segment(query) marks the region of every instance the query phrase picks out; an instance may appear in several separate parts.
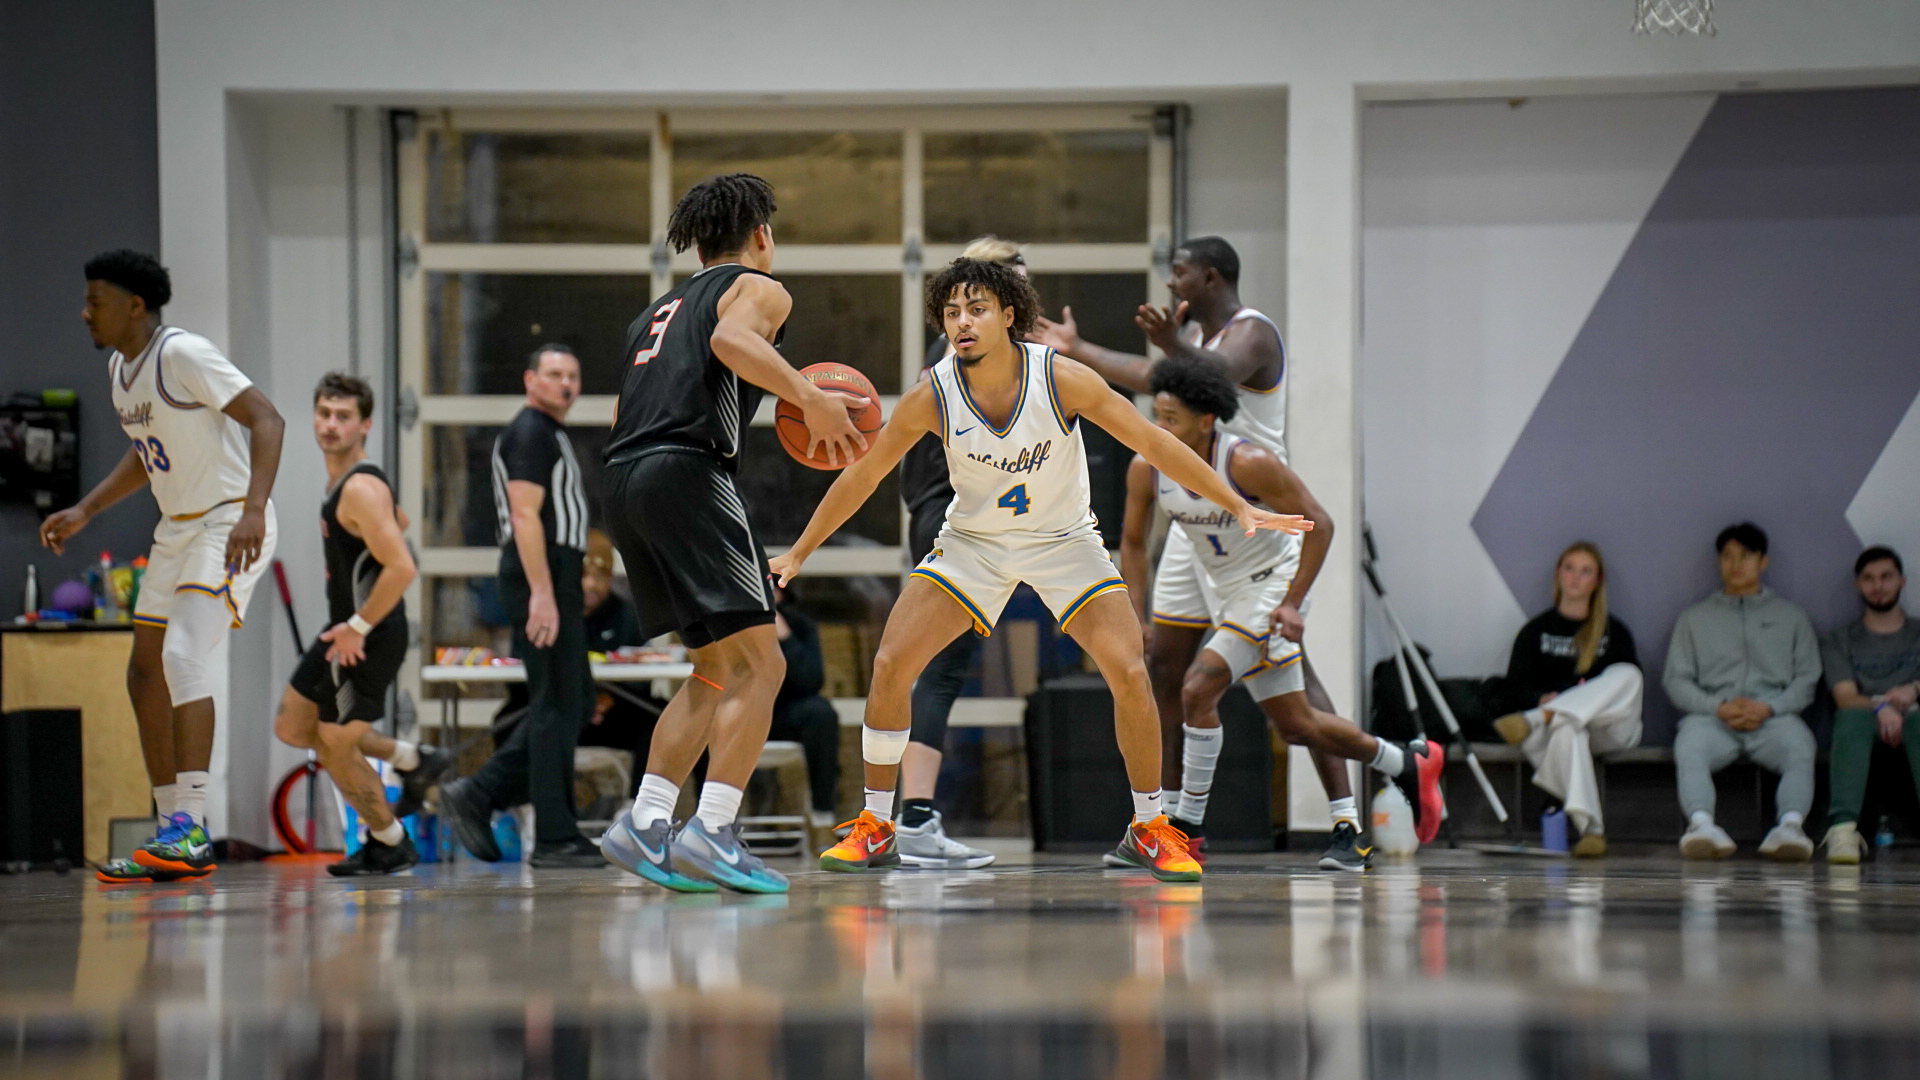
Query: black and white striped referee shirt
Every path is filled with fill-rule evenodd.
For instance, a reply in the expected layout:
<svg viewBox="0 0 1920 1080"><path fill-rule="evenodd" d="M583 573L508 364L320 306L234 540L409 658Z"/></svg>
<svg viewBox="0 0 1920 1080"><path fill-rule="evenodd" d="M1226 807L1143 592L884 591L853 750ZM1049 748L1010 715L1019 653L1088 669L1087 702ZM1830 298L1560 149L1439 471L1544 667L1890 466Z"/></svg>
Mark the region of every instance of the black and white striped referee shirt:
<svg viewBox="0 0 1920 1080"><path fill-rule="evenodd" d="M506 485L512 479L538 484L547 490L540 514L548 543L584 552L587 544L589 514L580 469L564 425L531 406L523 408L496 438L492 454L492 486L496 510L498 541L503 548L513 545L513 529Z"/></svg>

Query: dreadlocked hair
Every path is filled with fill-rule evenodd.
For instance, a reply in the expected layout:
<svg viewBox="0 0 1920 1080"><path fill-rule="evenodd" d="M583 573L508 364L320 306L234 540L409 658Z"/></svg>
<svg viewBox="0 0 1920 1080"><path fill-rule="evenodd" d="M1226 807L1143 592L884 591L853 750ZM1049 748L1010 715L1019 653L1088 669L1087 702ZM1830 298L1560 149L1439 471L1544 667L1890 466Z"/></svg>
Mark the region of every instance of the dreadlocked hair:
<svg viewBox="0 0 1920 1080"><path fill-rule="evenodd" d="M1210 415L1223 422L1232 420L1239 410L1238 391L1232 380L1220 366L1202 359L1179 355L1162 358L1152 370L1149 390L1155 394L1168 393L1197 414Z"/></svg>
<svg viewBox="0 0 1920 1080"><path fill-rule="evenodd" d="M929 323L936 329L944 329L943 316L945 305L956 294L969 298L981 293L991 294L1002 306L1011 306L1015 312L1010 334L1018 340L1031 336L1041 312L1041 303L1029 280L1014 267L997 262L962 257L947 265L927 282L926 315Z"/></svg>
<svg viewBox="0 0 1920 1080"><path fill-rule="evenodd" d="M702 259L742 250L755 229L767 223L777 208L771 186L763 179L748 172L714 176L696 185L685 194L673 210L668 223L667 239L677 253L693 245Z"/></svg>

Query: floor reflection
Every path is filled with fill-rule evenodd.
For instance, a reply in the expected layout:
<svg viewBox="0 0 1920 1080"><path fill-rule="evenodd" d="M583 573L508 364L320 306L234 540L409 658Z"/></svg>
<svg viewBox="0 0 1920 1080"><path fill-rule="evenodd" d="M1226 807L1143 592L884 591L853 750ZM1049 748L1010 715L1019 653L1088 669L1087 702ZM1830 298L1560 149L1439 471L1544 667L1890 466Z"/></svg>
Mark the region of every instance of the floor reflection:
<svg viewBox="0 0 1920 1080"><path fill-rule="evenodd" d="M1920 866L1835 870L1616 858L1596 867L1442 855L1357 876L1328 876L1277 856L1218 859L1203 886L1173 885L1060 860L959 874L799 875L790 897L672 896L607 871L548 874L462 864L369 883L342 884L307 866L229 867L211 881L113 890L70 876L0 877L0 1073L140 1077L644 1077L1105 1078L1639 1076L1821 1077L1911 1075L1920 1053Z"/></svg>

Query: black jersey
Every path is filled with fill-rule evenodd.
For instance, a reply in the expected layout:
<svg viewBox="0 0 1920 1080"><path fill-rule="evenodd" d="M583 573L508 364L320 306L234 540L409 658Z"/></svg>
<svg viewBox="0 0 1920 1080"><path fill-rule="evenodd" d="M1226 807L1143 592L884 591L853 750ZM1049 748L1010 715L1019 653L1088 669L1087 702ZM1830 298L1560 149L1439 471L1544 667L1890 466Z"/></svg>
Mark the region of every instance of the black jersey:
<svg viewBox="0 0 1920 1080"><path fill-rule="evenodd" d="M370 474L392 489L392 484L377 465L364 460L344 474L328 494L320 510L330 623L335 624L347 621L365 601L383 567L371 554L363 540L351 534L339 521L337 513L340 498L348 481L357 474ZM405 624L404 602L400 602L375 628Z"/></svg>
<svg viewBox="0 0 1920 1080"><path fill-rule="evenodd" d="M731 471L736 471L744 434L765 392L737 376L714 355L710 342L719 320L716 304L740 276L761 272L731 262L706 268L661 298L629 327L624 355L627 364L616 418L604 457L610 462L657 444L686 446L717 455Z"/></svg>

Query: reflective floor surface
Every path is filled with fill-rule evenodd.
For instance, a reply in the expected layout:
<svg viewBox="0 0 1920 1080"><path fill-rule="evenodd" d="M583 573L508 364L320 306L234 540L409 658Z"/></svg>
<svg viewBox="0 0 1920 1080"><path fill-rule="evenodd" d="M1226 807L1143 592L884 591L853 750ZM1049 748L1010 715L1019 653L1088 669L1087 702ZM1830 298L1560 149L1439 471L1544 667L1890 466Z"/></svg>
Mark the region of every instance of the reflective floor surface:
<svg viewBox="0 0 1920 1080"><path fill-rule="evenodd" d="M422 868L404 877L342 883L312 865L232 865L202 883L105 887L80 874L0 877L0 1075L179 1077L847 1077L906 1078L1467 1077L1898 1077L1920 1075L1920 865L1778 867L1745 861L1698 868L1661 855L1572 864L1439 852L1355 877L1323 874L1302 855L1217 857L1202 885L1165 885L1077 860L1044 859L983 871L824 875L796 862L789 897L673 896L613 870L548 872L473 864Z"/></svg>

